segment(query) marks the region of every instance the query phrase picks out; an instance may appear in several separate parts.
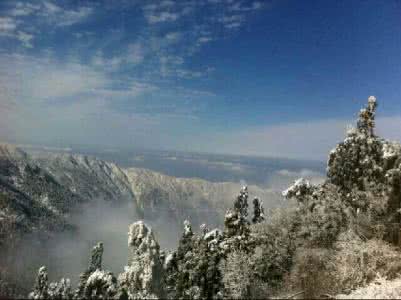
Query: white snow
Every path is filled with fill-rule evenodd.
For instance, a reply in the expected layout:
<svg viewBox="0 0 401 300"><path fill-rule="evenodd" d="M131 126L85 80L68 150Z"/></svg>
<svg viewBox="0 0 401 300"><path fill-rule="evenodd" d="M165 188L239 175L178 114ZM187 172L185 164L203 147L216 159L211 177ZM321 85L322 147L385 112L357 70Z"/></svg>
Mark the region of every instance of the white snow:
<svg viewBox="0 0 401 300"><path fill-rule="evenodd" d="M289 193L295 192L297 196L299 193L299 188L304 187L310 188L310 182L307 180L303 178L298 178L294 183L294 184L287 189L282 192L282 195L285 197L287 197Z"/></svg>
<svg viewBox="0 0 401 300"><path fill-rule="evenodd" d="M384 159L390 159L398 155L396 150L397 150L394 146L394 145L388 143L384 143L382 148L383 156Z"/></svg>
<svg viewBox="0 0 401 300"><path fill-rule="evenodd" d="M212 230L205 234L204 239L207 240L214 239L220 236L221 234L220 230L219 229L216 229Z"/></svg>

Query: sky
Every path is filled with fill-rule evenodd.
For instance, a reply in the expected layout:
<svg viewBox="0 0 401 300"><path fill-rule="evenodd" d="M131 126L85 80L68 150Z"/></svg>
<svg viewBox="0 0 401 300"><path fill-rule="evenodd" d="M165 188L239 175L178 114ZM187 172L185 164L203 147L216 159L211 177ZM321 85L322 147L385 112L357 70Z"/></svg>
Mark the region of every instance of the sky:
<svg viewBox="0 0 401 300"><path fill-rule="evenodd" d="M1 0L0 5L0 141L66 147L73 145L87 145L98 148L145 148L324 160L329 150L344 137L345 128L354 121L359 110L371 95L375 95L379 103L377 124L379 133L388 138L401 140L401 1L299 1L283 0L261 1L222 0L98 1L15 1Z"/></svg>

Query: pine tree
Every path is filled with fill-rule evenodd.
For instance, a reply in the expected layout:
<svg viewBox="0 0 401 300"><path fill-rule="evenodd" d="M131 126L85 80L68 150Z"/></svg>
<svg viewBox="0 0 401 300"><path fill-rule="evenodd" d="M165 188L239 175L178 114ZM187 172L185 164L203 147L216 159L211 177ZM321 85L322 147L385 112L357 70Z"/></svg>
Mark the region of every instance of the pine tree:
<svg viewBox="0 0 401 300"><path fill-rule="evenodd" d="M163 264L161 258L160 247L154 236L151 228L142 221L138 221L129 226L129 236L128 240L129 250L129 257L128 266L124 267L124 272L118 276L120 291L120 295L126 296L130 299L165 298L165 291L164 286L165 282Z"/></svg>
<svg viewBox="0 0 401 300"><path fill-rule="evenodd" d="M48 279L48 275L47 270L45 266L41 266L43 267L39 268L34 289L32 293L30 293L29 298L34 299L47 299L49 298L48 287L49 289Z"/></svg>
<svg viewBox="0 0 401 300"><path fill-rule="evenodd" d="M86 284L88 279L91 274L97 270L101 270L102 268L103 243L101 242L100 242L94 246L91 251L91 259L88 267L84 272L80 274L80 278L77 290L76 289L75 296L76 298L80 298L84 297L85 289Z"/></svg>
<svg viewBox="0 0 401 300"><path fill-rule="evenodd" d="M254 207L254 215L252 219L252 222L255 224L264 221L264 211L262 202L258 199L260 198L255 197L253 201Z"/></svg>

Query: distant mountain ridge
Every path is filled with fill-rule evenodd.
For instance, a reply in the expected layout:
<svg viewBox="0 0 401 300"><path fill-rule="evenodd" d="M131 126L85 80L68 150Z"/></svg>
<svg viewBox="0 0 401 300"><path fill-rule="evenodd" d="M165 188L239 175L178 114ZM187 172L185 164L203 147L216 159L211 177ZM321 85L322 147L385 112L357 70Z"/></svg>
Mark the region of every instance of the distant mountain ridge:
<svg viewBox="0 0 401 300"><path fill-rule="evenodd" d="M144 169L135 168L123 169L113 163L85 155L66 153L43 153L30 155L17 147L7 144L0 144L0 190L2 197L0 209L0 214L6 215L9 221L15 220L14 228L24 228L23 232L36 231L43 231L38 228L48 228L45 232L55 230L62 230L68 223L69 216L82 204L100 200L108 201L116 205L128 202L132 203L140 218L156 219L163 216L178 223L189 217L197 225L203 219L215 226L236 194L240 187L238 183L213 183L202 179L182 178L177 178ZM281 197L277 192L260 188L256 186L249 186L251 194L255 195L276 206ZM37 208L37 213L30 212L30 208ZM27 223L22 227L21 220ZM22 207L17 207L18 202Z"/></svg>

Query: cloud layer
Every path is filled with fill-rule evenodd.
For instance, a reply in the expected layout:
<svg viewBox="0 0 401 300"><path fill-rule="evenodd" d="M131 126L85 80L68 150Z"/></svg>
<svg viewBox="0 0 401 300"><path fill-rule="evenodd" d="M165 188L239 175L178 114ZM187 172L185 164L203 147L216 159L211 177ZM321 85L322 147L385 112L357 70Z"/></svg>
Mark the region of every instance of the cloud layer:
<svg viewBox="0 0 401 300"><path fill-rule="evenodd" d="M267 156L287 158L295 158L315 160L326 160L330 150L334 148L336 144L344 140L347 127L350 125L355 125L355 120L336 119L315 121L291 123L273 126L262 126L243 129L239 131L232 131L217 134L210 138L203 151L212 151L215 149L222 153L233 153L247 155ZM391 140L401 140L401 116L395 116L393 117L378 117L376 122L378 135Z"/></svg>

